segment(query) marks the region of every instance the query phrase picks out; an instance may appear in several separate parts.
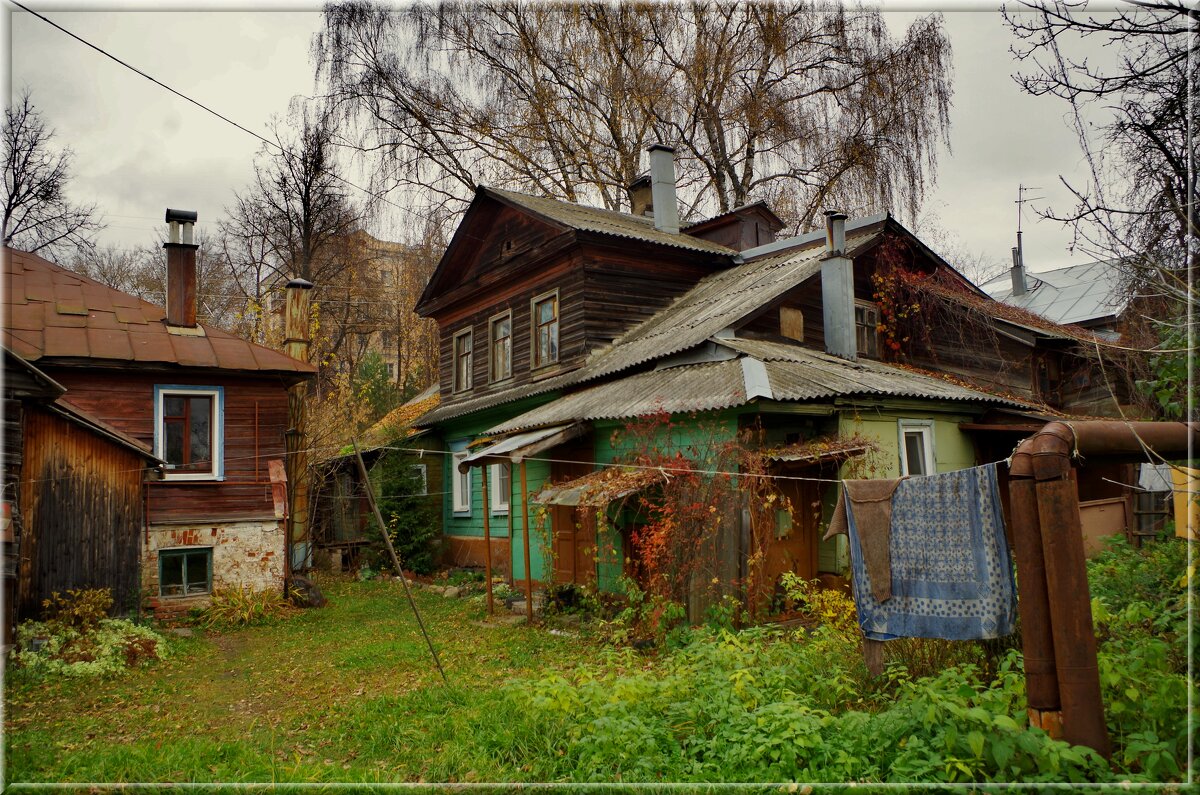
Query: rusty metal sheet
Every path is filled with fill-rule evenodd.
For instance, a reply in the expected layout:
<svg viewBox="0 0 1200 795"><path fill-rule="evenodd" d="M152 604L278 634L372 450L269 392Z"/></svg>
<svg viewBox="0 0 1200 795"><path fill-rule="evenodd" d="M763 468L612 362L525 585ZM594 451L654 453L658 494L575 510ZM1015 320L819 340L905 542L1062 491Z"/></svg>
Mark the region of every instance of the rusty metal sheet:
<svg viewBox="0 0 1200 795"><path fill-rule="evenodd" d="M8 310L7 324L11 329L32 330L40 329L44 326L42 305L37 303L25 303L25 304L10 306Z"/></svg>
<svg viewBox="0 0 1200 795"><path fill-rule="evenodd" d="M133 360L134 356L128 333L123 330L96 328L88 328L86 331L89 350L91 356L97 358Z"/></svg>
<svg viewBox="0 0 1200 795"><path fill-rule="evenodd" d="M240 339L219 337L214 333L209 335L207 341L213 352L220 367L228 369L249 370L258 369L259 365L248 343Z"/></svg>
<svg viewBox="0 0 1200 795"><path fill-rule="evenodd" d="M286 469L282 459L271 459L267 461L275 516L278 519L288 518L287 506L287 482Z"/></svg>
<svg viewBox="0 0 1200 795"><path fill-rule="evenodd" d="M148 321L146 317L142 311L135 307L125 307L114 305L114 317L119 323L129 324L146 325Z"/></svg>
<svg viewBox="0 0 1200 795"><path fill-rule="evenodd" d="M129 337L134 360L142 362L164 362L173 360L174 352L166 333L144 333L130 330Z"/></svg>
<svg viewBox="0 0 1200 795"><path fill-rule="evenodd" d="M44 331L44 348L43 355L49 357L88 357L90 353L87 341L86 329L82 328L48 327Z"/></svg>
<svg viewBox="0 0 1200 795"><path fill-rule="evenodd" d="M173 361L184 366L207 367L218 367L219 363L211 345L206 338L172 334L165 332L174 353Z"/></svg>
<svg viewBox="0 0 1200 795"><path fill-rule="evenodd" d="M125 331L124 325L117 322L114 312L110 311L93 310L89 312L87 323L88 328L97 329L109 329Z"/></svg>
<svg viewBox="0 0 1200 795"><path fill-rule="evenodd" d="M87 324L86 314L60 314L57 310L57 302L31 302L30 305L39 306L42 310L44 327L85 328Z"/></svg>
<svg viewBox="0 0 1200 795"><path fill-rule="evenodd" d="M40 357L42 353L42 333L38 331L15 331L5 330L5 344L11 350L26 359L35 359Z"/></svg>

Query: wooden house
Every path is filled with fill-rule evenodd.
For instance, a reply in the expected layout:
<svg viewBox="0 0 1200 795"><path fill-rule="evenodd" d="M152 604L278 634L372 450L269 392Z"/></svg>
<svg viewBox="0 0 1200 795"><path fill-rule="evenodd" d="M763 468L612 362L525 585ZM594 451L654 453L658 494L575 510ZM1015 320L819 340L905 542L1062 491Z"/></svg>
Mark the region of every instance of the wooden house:
<svg viewBox="0 0 1200 795"><path fill-rule="evenodd" d="M818 539L833 502L833 489L816 485L845 471L856 439L869 439L875 475L928 474L1003 459L1030 424L1071 410L1072 394L1060 363L1089 338L1086 332L1002 309L888 214L853 220L830 212L825 230L777 241L778 218L758 204L680 229L670 149L652 146L649 202L643 184L631 186L632 205L648 212L629 215L481 187L417 307L438 322L441 336L441 405L417 422L442 436L448 451L444 528L448 551L457 561L505 560L515 581L578 581L611 590L629 565L631 531L616 515L597 526L596 505L607 501L594 472L628 456L620 432L639 417L662 413L672 418L675 437L661 441L663 451L695 449L701 437L730 440L747 427L759 427L775 473L811 478L792 481L791 505L824 507L768 517L728 504L718 580L743 580L752 538L769 538L765 558L773 576L789 570L807 578L842 573L846 551ZM483 547L485 512L491 549ZM527 533L539 520L550 528ZM1036 364L1055 361L1052 374Z"/></svg>
<svg viewBox="0 0 1200 795"><path fill-rule="evenodd" d="M269 462L285 459L284 434L288 427L287 387L312 376L314 368L278 352L245 341L219 329L195 322L195 250L190 233L194 212L174 219L172 241L167 243L168 297L166 310L113 289L28 253L4 250L6 319L3 344L67 390L57 401L163 462L161 477L140 479L135 510L124 516L120 537L138 536L139 586L158 613L180 612L204 603L213 589L243 585L253 589L282 588L286 569L283 512L273 496ZM101 543L95 536L78 537L60 496L51 495L40 510L59 512L25 534L23 545L44 549ZM41 446L35 451L26 446L25 473L36 482L40 477L29 465L37 455L53 461L56 451Z"/></svg>

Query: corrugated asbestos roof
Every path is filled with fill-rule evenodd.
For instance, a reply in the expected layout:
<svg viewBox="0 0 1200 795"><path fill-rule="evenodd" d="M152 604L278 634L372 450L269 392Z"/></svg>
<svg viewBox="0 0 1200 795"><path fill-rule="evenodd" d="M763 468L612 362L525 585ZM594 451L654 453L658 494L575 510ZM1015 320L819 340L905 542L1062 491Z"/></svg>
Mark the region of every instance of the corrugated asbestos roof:
<svg viewBox="0 0 1200 795"><path fill-rule="evenodd" d="M674 234L657 230L651 218L582 205L544 197L537 197L496 188L484 189L507 201L570 228L660 244L688 250L701 251L732 256L736 254L734 250L710 241L679 233Z"/></svg>
<svg viewBox="0 0 1200 795"><path fill-rule="evenodd" d="M1122 290L1118 262L1110 260L1076 265L1040 273L1026 273L1028 291L1022 296L1012 296L1011 271L984 283L983 289L996 300L1028 310L1059 324L1077 324L1118 315L1125 307L1127 300Z"/></svg>
<svg viewBox="0 0 1200 795"><path fill-rule="evenodd" d="M35 255L7 248L3 250L7 318L4 329L4 344L20 356L33 361L49 358L75 358L213 368L240 371L280 372L300 376L315 372L315 367L210 326L203 326L204 336L172 334L165 323L165 309L72 272Z"/></svg>
<svg viewBox="0 0 1200 795"><path fill-rule="evenodd" d="M734 360L683 365L641 373L570 394L490 428L488 434L507 433L577 420L617 419L647 415L662 411L674 414L730 408L759 398L788 402L858 397L909 398L1025 407L1021 403L873 361L850 362L795 345L754 340L714 339L715 343L742 354Z"/></svg>
<svg viewBox="0 0 1200 795"><path fill-rule="evenodd" d="M798 237L796 246L707 276L667 307L621 336L608 348L593 354L587 363L577 370L545 381L442 406L421 418L418 424L426 426L484 409L534 396L620 372L638 365L695 347L818 273L824 252L824 233ZM876 216L853 225L862 232L847 236L847 250L852 251L870 243L883 231L880 224L887 216Z"/></svg>

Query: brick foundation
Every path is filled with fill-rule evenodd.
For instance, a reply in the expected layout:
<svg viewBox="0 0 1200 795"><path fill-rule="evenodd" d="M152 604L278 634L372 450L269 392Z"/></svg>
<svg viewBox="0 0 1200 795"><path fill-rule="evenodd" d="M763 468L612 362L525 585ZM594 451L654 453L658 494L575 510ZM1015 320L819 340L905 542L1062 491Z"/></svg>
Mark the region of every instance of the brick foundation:
<svg viewBox="0 0 1200 795"><path fill-rule="evenodd" d="M165 619L180 617L192 608L204 607L209 601L208 595L180 596L159 596L159 550L191 548L195 549L212 548L212 589L245 587L255 591L276 589L282 592L284 581L284 530L280 521L222 523L156 525L150 527L148 540L143 549L143 589L149 596L149 606L156 616Z"/></svg>

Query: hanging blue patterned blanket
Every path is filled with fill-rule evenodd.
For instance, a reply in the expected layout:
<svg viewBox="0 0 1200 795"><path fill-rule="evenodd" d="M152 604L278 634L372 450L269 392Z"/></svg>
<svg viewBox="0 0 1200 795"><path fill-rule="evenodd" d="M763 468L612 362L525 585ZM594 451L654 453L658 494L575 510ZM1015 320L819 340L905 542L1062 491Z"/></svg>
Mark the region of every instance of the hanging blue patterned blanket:
<svg viewBox="0 0 1200 795"><path fill-rule="evenodd" d="M931 476L908 478L900 483L893 495L890 534L891 597L882 603L873 597L851 504L846 502L854 594L861 627L868 639L883 641L902 637L931 637L959 640L1001 637L1010 633L1015 612L1014 587L1008 547L1006 542L995 464Z"/></svg>

